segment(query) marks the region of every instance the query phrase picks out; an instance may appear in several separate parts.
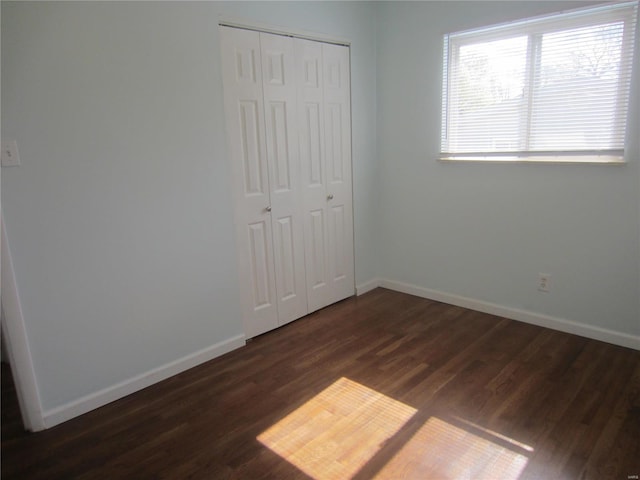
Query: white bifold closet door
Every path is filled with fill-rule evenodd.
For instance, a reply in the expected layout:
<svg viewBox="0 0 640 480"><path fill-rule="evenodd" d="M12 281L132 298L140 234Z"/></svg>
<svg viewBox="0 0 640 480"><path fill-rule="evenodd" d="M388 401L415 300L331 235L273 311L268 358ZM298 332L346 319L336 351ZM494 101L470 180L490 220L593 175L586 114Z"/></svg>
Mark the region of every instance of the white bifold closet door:
<svg viewBox="0 0 640 480"><path fill-rule="evenodd" d="M298 75L298 108L302 188L304 211L305 251L308 303L311 312L354 294L353 224L352 207L350 89L349 54L347 47L298 39L295 43L296 70Z"/></svg>
<svg viewBox="0 0 640 480"><path fill-rule="evenodd" d="M244 328L248 339L354 294L349 81L349 60L347 47L295 39L289 37L221 26L221 38L226 121L233 174L233 183Z"/></svg>

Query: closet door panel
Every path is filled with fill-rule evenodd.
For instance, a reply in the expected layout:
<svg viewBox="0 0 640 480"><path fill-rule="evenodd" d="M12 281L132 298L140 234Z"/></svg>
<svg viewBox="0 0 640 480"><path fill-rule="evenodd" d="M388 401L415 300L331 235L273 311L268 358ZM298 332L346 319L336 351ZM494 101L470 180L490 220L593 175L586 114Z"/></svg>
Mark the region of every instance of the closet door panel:
<svg viewBox="0 0 640 480"><path fill-rule="evenodd" d="M307 256L307 274L309 290L309 299L313 298L316 303L310 304L310 311L316 310L324 305L328 282L326 259L327 259L327 249L326 244L327 234L325 209L317 209L309 212L308 217L308 230L305 238L306 242Z"/></svg>
<svg viewBox="0 0 640 480"><path fill-rule="evenodd" d="M270 204L270 183L267 160L262 79L262 70L259 33L227 27L220 27L222 48L223 82L225 97L225 111L229 152L232 162L232 177L234 197L240 286L245 335L249 338L278 327L278 315L272 233L272 220L268 208Z"/></svg>
<svg viewBox="0 0 640 480"><path fill-rule="evenodd" d="M307 313L307 293L305 277L303 214L301 199L299 153L297 121L297 102L293 39L283 36L260 33L261 56L262 64L267 158L269 167L269 176L276 284L278 307L278 317L280 325L299 318Z"/></svg>
<svg viewBox="0 0 640 480"><path fill-rule="evenodd" d="M322 67L322 44L311 41L295 39L295 55L297 77L299 132L301 170L301 182L303 198L306 276L309 311L314 311L331 303L332 293L329 279L328 236L326 206L326 176L324 103Z"/></svg>
<svg viewBox="0 0 640 480"><path fill-rule="evenodd" d="M328 272L331 289L331 304L354 294L353 212L352 207L351 134L349 51L347 47L322 43L325 113L326 189L328 228Z"/></svg>
<svg viewBox="0 0 640 480"><path fill-rule="evenodd" d="M301 118L302 123L301 128L301 147L303 150L301 156L304 160L303 166L304 176L303 180L305 188L316 189L321 192L324 186L324 172L322 159L321 118L321 105L316 102L305 102L302 107Z"/></svg>
<svg viewBox="0 0 640 480"><path fill-rule="evenodd" d="M272 287L269 260L269 248L268 235L269 231L267 222L262 221L250 224L247 229L249 249L248 254L249 266L251 270L251 274L253 294L253 307L255 311L271 307Z"/></svg>
<svg viewBox="0 0 640 480"><path fill-rule="evenodd" d="M260 197L262 200L268 193L264 183L265 177L264 173L263 156L261 152L259 133L260 128L259 115L259 109L256 101L238 101L239 121L239 133L242 140L240 154L242 161L242 176L244 180L244 194L245 198L252 197Z"/></svg>
<svg viewBox="0 0 640 480"><path fill-rule="evenodd" d="M336 205L331 207L327 210L329 229L328 227L329 243L331 247L329 258L331 262L330 268L331 280L333 283L341 281L347 277L349 269L348 254L350 247L346 242L348 239L346 232L347 227L346 220L346 214L344 205Z"/></svg>

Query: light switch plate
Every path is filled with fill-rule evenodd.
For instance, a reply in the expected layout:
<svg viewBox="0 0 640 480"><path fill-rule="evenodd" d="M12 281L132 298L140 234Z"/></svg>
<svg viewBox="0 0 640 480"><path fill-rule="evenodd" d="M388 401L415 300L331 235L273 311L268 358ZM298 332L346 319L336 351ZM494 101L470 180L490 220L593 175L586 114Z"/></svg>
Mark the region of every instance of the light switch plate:
<svg viewBox="0 0 640 480"><path fill-rule="evenodd" d="M2 146L1 163L2 167L19 166L20 162L16 140L7 140L2 142Z"/></svg>

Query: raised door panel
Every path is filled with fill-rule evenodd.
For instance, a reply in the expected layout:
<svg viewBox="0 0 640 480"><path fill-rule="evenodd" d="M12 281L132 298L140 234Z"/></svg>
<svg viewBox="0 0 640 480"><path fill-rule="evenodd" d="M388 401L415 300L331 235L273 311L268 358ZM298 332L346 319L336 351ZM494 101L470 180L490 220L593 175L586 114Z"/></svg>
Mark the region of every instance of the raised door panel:
<svg viewBox="0 0 640 480"><path fill-rule="evenodd" d="M247 229L248 243L249 247L248 256L249 267L251 271L253 307L254 311L271 307L272 287L270 279L269 256L269 247L267 222L261 220L260 222L249 224Z"/></svg>
<svg viewBox="0 0 640 480"><path fill-rule="evenodd" d="M300 138L301 148L301 156L304 161L304 174L302 178L303 186L306 188L317 189L323 192L324 184L324 171L322 157L322 150L321 107L319 103L311 101L303 103L301 111L301 134Z"/></svg>
<svg viewBox="0 0 640 480"><path fill-rule="evenodd" d="M259 33L227 27L220 27L223 80L228 146L232 164L232 176L235 210L237 247L241 298L245 335L249 338L278 327L278 308L272 235L272 220L267 208L270 204L270 182L267 157L262 78L262 70Z"/></svg>
<svg viewBox="0 0 640 480"><path fill-rule="evenodd" d="M346 174L345 169L346 160L344 154L343 148L345 142L342 109L341 103L331 103L326 106L326 125L325 129L326 135L326 153L327 183L330 188L338 184L344 183Z"/></svg>
<svg viewBox="0 0 640 480"><path fill-rule="evenodd" d="M327 209L328 217L328 229L329 243L331 246L331 254L329 257L331 261L330 269L331 279L332 282L338 282L344 279L348 276L349 265L347 260L348 258L348 250L352 247L347 244L348 240L347 232L349 228L347 224L348 215L346 214L344 205L334 205Z"/></svg>
<svg viewBox="0 0 640 480"><path fill-rule="evenodd" d="M307 291L305 281L303 214L300 181L300 161L297 122L297 98L293 39L283 36L260 33L265 116L266 147L269 170L272 227L273 231L276 290L278 305L278 323L281 325L301 317L307 313Z"/></svg>
<svg viewBox="0 0 640 480"><path fill-rule="evenodd" d="M272 181L272 189L274 193L291 193L294 189L294 185L292 185L292 167L291 163L294 159L288 141L291 125L290 119L287 113L287 103L284 101L270 101L267 105L268 110L267 131L269 138L268 154L270 166L273 170Z"/></svg>
<svg viewBox="0 0 640 480"><path fill-rule="evenodd" d="M278 271L277 276L278 280L277 285L279 298L283 300L287 300L294 297L299 294L296 284L296 272L295 267L296 262L293 233L293 222L291 217L284 217L277 219L274 223L274 246L278 251L276 255L279 260L276 266Z"/></svg>
<svg viewBox="0 0 640 480"><path fill-rule="evenodd" d="M265 177L264 172L264 161L260 146L260 138L259 133L260 129L259 114L259 109L256 101L238 101L240 144L240 151L244 189L244 197L259 196L264 197L268 195L263 183Z"/></svg>
<svg viewBox="0 0 640 480"><path fill-rule="evenodd" d="M328 257L327 253L327 243L328 237L326 215L326 209L321 208L309 211L306 217L305 232L306 265L309 311L312 312L321 308L329 304L330 300L330 285L327 264Z"/></svg>

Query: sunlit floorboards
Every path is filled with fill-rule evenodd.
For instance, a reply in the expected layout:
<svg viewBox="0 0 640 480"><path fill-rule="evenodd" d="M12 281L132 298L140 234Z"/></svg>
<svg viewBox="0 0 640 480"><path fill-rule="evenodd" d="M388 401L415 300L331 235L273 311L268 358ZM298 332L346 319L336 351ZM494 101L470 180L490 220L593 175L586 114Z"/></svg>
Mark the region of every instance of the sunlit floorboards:
<svg viewBox="0 0 640 480"><path fill-rule="evenodd" d="M2 382L2 479L158 479L263 479L552 479L625 479L640 474L640 352L378 288L360 297L349 299L253 340L245 347L47 431L32 435L21 431L13 386L4 366Z"/></svg>

